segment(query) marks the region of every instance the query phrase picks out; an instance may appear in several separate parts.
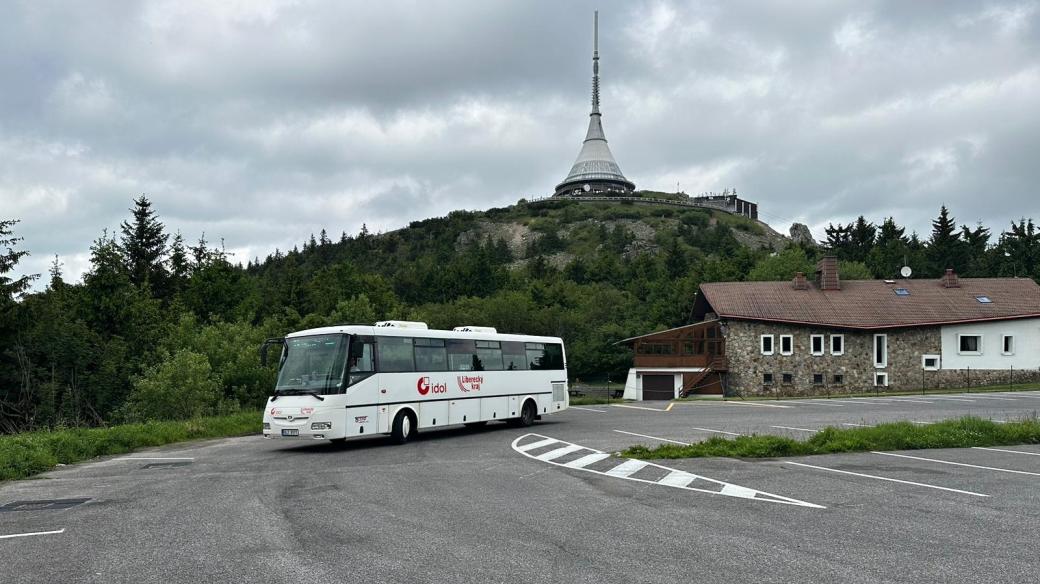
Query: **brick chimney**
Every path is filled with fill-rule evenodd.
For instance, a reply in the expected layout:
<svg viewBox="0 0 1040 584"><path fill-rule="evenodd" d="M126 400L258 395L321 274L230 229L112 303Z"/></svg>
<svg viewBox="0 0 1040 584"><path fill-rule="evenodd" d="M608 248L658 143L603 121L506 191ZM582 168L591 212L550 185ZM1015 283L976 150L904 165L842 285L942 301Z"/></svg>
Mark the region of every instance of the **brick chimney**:
<svg viewBox="0 0 1040 584"><path fill-rule="evenodd" d="M838 261L836 256L825 256L817 262L816 273L816 281L820 290L840 290L840 284L838 270Z"/></svg>
<svg viewBox="0 0 1040 584"><path fill-rule="evenodd" d="M797 272L793 280L793 288L796 290L804 290L808 289L808 284L807 279L804 272Z"/></svg>
<svg viewBox="0 0 1040 584"><path fill-rule="evenodd" d="M960 288L959 279L955 271L951 268L947 268L941 280L941 282L944 288Z"/></svg>

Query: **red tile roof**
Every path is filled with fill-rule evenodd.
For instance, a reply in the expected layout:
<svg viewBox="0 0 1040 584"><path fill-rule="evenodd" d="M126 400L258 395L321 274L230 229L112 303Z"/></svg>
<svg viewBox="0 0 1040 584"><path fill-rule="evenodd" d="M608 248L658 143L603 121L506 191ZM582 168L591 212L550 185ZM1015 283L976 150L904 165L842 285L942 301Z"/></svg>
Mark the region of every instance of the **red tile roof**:
<svg viewBox="0 0 1040 584"><path fill-rule="evenodd" d="M791 282L741 282L705 283L700 286L701 294L711 307L702 307L698 312L714 311L721 318L783 322L855 329L873 329L906 327L1040 316L1040 288L1034 280L1023 278L959 278L960 288L945 288L939 280L900 280L890 283L880 280L842 280L840 290L821 290L811 283L807 290L796 290ZM905 288L910 295L896 295L896 288ZM978 302L977 296L987 296L992 303Z"/></svg>

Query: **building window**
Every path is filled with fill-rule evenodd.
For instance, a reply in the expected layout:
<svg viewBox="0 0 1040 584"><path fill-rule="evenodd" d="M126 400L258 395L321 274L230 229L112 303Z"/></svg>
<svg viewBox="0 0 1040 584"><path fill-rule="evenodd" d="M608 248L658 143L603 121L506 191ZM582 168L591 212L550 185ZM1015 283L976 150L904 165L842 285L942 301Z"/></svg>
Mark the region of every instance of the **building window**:
<svg viewBox="0 0 1040 584"><path fill-rule="evenodd" d="M816 356L820 356L824 355L824 335L820 334L814 334L810 335L811 347L811 351L812 355Z"/></svg>
<svg viewBox="0 0 1040 584"><path fill-rule="evenodd" d="M786 385L790 385L793 384L793 374L788 372L789 373L782 373L782 384Z"/></svg>
<svg viewBox="0 0 1040 584"><path fill-rule="evenodd" d="M761 335L760 340L761 353L764 355L770 355L774 354L774 339L773 335Z"/></svg>
<svg viewBox="0 0 1040 584"><path fill-rule="evenodd" d="M812 375L813 385L824 385L824 375L821 373L815 373Z"/></svg>
<svg viewBox="0 0 1040 584"><path fill-rule="evenodd" d="M877 368L883 368L887 367L887 335L883 334L875 334L873 337L873 344L874 366Z"/></svg>
<svg viewBox="0 0 1040 584"><path fill-rule="evenodd" d="M774 377L773 373L764 373L763 376L763 385L772 385L774 382Z"/></svg>
<svg viewBox="0 0 1040 584"><path fill-rule="evenodd" d="M831 354L837 356L843 355L844 351L844 334L832 334L830 338L831 344Z"/></svg>
<svg viewBox="0 0 1040 584"><path fill-rule="evenodd" d="M790 335L780 335L780 351L781 355L791 355L793 352L793 337Z"/></svg>
<svg viewBox="0 0 1040 584"><path fill-rule="evenodd" d="M1014 342L1014 335L1003 335L1002 340L1002 355L1014 355L1015 351Z"/></svg>
<svg viewBox="0 0 1040 584"><path fill-rule="evenodd" d="M874 379L874 385L878 387L888 387L888 374L884 372L875 372Z"/></svg>
<svg viewBox="0 0 1040 584"><path fill-rule="evenodd" d="M983 355L982 345L983 346L981 335L968 335L958 334L958 354L963 355Z"/></svg>
<svg viewBox="0 0 1040 584"><path fill-rule="evenodd" d="M833 375L833 384L836 385L840 385L844 384L844 375L840 373Z"/></svg>
<svg viewBox="0 0 1040 584"><path fill-rule="evenodd" d="M940 370L940 355L922 355L922 367L924 370L931 371Z"/></svg>
<svg viewBox="0 0 1040 584"><path fill-rule="evenodd" d="M642 354L665 355L672 355L674 352L674 345L670 343L641 343L638 348L638 352Z"/></svg>

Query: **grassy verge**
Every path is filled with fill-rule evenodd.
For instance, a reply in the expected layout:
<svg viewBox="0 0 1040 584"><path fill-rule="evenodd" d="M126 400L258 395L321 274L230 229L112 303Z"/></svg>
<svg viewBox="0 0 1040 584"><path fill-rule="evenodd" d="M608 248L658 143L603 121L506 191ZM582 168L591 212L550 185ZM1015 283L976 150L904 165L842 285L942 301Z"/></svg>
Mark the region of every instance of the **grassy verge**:
<svg viewBox="0 0 1040 584"><path fill-rule="evenodd" d="M623 403L625 400L618 398L612 398L608 399L604 397L580 396L576 396L574 397L570 397L569 404L572 405L592 405L614 403Z"/></svg>
<svg viewBox="0 0 1040 584"><path fill-rule="evenodd" d="M838 399L850 397L878 397L883 398L889 396L919 396L970 393L1002 392L1015 391L1035 391L1040 390L1040 383L1017 383L1012 387L1005 383L996 385L967 387L943 389L929 389L923 392L919 390L913 391L874 391L870 390L857 392L787 396L765 395L751 395L740 397L731 397L727 399L740 400L762 400L775 401L807 399L824 399L831 398ZM693 395L686 398L680 398L674 401L694 401L706 399L702 396ZM717 399L717 395L710 399Z"/></svg>
<svg viewBox="0 0 1040 584"><path fill-rule="evenodd" d="M779 436L765 435L742 436L732 439L713 437L705 441L684 446L668 444L651 448L642 445L634 446L621 453L625 457L644 459L662 459L708 457L763 458L853 452L906 450L936 448L956 448L1040 443L1040 421L1033 419L999 424L972 416L924 425L901 422L882 424L867 428L824 428L807 440L801 441Z"/></svg>
<svg viewBox="0 0 1040 584"><path fill-rule="evenodd" d="M100 456L125 453L140 448L198 439L237 436L259 433L261 425L261 412L249 411L221 417L200 418L186 421L155 422L99 428L80 428L32 432L0 437L0 481L24 478L49 470L58 464L68 464Z"/></svg>

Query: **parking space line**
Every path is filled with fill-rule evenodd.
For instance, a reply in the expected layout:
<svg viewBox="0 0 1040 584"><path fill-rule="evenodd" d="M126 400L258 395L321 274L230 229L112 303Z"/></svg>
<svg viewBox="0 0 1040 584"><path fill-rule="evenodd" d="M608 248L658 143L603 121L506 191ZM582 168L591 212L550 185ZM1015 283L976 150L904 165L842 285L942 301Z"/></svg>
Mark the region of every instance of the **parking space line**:
<svg viewBox="0 0 1040 584"><path fill-rule="evenodd" d="M629 459L619 465L605 472L606 475L621 478L626 478L649 465L649 463L639 460L633 459Z"/></svg>
<svg viewBox="0 0 1040 584"><path fill-rule="evenodd" d="M968 399L948 397L942 396L943 397L935 396L930 396L930 399L935 400L947 401L974 402L974 399Z"/></svg>
<svg viewBox="0 0 1040 584"><path fill-rule="evenodd" d="M691 427L691 429L701 431L715 433L730 435L735 436L743 436L743 434L707 428Z"/></svg>
<svg viewBox="0 0 1040 584"><path fill-rule="evenodd" d="M65 532L65 528L61 528L63 529L58 530L35 532L24 533L4 535L0 535L0 539L9 539L27 537L44 535L61 534Z"/></svg>
<svg viewBox="0 0 1040 584"><path fill-rule="evenodd" d="M636 436L660 441L678 444L683 445L689 445L689 443L685 442L678 441L670 439L652 436L648 435L625 431L615 429L614 432Z"/></svg>
<svg viewBox="0 0 1040 584"><path fill-rule="evenodd" d="M1016 474L1035 476L1040 476L1040 473L984 466L950 461L913 456L886 452L872 451L873 454L903 458L943 464L967 467Z"/></svg>
<svg viewBox="0 0 1040 584"><path fill-rule="evenodd" d="M561 457L567 454L575 452L583 448L574 444L563 447L535 456L538 460L549 461Z"/></svg>
<svg viewBox="0 0 1040 584"><path fill-rule="evenodd" d="M847 404L863 405L865 403L872 403L869 401L850 401L851 397L850 400L830 400L832 401ZM874 403L878 405L890 405L890 402L879 401Z"/></svg>
<svg viewBox="0 0 1040 584"><path fill-rule="evenodd" d="M860 477L911 485L965 494L981 497L989 497L989 495L946 487L897 479L842 470L788 461L784 461L783 463L809 468Z"/></svg>
<svg viewBox="0 0 1040 584"><path fill-rule="evenodd" d="M890 398L862 398L852 397L847 400L859 403L880 403L887 404L891 403Z"/></svg>
<svg viewBox="0 0 1040 584"><path fill-rule="evenodd" d="M900 398L893 398L894 401L901 402L919 403L926 404L931 404L935 402L930 401L914 399Z"/></svg>
<svg viewBox="0 0 1040 584"><path fill-rule="evenodd" d="M617 404L612 404L612 407L624 408L642 410L652 411L659 412L665 412L669 411L674 404L669 404L668 408L660 408L662 409L639 406Z"/></svg>
<svg viewBox="0 0 1040 584"><path fill-rule="evenodd" d="M175 461L194 460L194 457L122 457L114 460L123 461L125 460L130 461L138 461L142 460L153 461L159 460L168 461Z"/></svg>
<svg viewBox="0 0 1040 584"><path fill-rule="evenodd" d="M862 427L875 427L872 425L861 424L855 423L843 423L841 424L845 426Z"/></svg>
<svg viewBox="0 0 1040 584"><path fill-rule="evenodd" d="M752 406L762 407L785 408L790 408L795 407L790 405L771 404L754 402L741 402L726 400L727 401L715 402L724 405Z"/></svg>
<svg viewBox="0 0 1040 584"><path fill-rule="evenodd" d="M796 430L798 431L811 432L815 433L817 430L802 428L795 427L779 426L771 426L769 427L780 429Z"/></svg>
<svg viewBox="0 0 1040 584"><path fill-rule="evenodd" d="M830 403L829 401L813 400L807 400L803 403L810 405L819 405L833 407L844 407L844 405L839 403Z"/></svg>
<svg viewBox="0 0 1040 584"><path fill-rule="evenodd" d="M1012 450L995 448L987 447L971 447L974 449L1010 453L1027 455L1040 456L1040 453L1034 452Z"/></svg>
<svg viewBox="0 0 1040 584"><path fill-rule="evenodd" d="M1040 395L1036 395L1025 393L1020 393L1014 392L1010 393L1006 392L1002 392L1002 395L1013 395L1017 397L1031 398L1036 399L1040 399Z"/></svg>
<svg viewBox="0 0 1040 584"><path fill-rule="evenodd" d="M1013 398L990 396L977 394L967 394L972 396L972 399L987 399L1005 401L1019 401ZM964 395L963 393L958 395Z"/></svg>
<svg viewBox="0 0 1040 584"><path fill-rule="evenodd" d="M604 410L599 410L585 407L575 406L568 406L568 409L572 409L601 413L606 413L606 411Z"/></svg>

